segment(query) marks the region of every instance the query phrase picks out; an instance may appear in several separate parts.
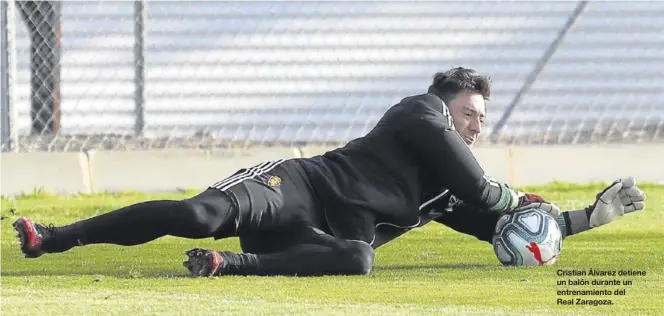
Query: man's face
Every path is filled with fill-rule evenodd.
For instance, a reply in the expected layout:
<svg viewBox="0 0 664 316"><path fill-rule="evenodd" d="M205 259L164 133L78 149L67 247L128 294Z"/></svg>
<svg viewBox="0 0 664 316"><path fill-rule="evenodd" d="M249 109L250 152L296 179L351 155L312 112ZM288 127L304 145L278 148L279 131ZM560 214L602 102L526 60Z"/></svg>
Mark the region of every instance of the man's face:
<svg viewBox="0 0 664 316"><path fill-rule="evenodd" d="M486 114L486 104L481 94L474 92L465 90L457 94L456 98L450 101L448 105L454 124L455 128L471 149L479 137Z"/></svg>

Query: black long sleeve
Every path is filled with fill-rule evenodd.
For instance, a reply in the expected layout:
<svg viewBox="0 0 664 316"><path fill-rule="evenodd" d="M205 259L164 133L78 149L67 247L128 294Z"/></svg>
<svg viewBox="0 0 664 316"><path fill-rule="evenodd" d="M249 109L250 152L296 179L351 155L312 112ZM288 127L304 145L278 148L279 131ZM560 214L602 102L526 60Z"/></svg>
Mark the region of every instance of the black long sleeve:
<svg viewBox="0 0 664 316"><path fill-rule="evenodd" d="M312 186L325 209L326 218L335 236L356 236L357 232L351 230L359 226L364 238L372 239L374 227L382 222L397 227L413 227L421 223L419 209L434 200L445 190L451 191L454 195L486 212L503 213L517 207L520 193L488 177L454 127L446 106L441 99L431 94L408 96L388 109L370 132L349 142L344 146L317 156L299 161L312 182Z"/></svg>
<svg viewBox="0 0 664 316"><path fill-rule="evenodd" d="M494 212L486 212L470 204L459 201L453 204L446 198L431 206L434 209L442 215L435 218L434 221L445 225L459 232L475 236L479 239L491 243L494 230L501 215ZM588 209L566 211L561 214L554 217L564 238L589 230L589 218Z"/></svg>
<svg viewBox="0 0 664 316"><path fill-rule="evenodd" d="M431 171L432 175L441 181L441 186L448 188L452 193L461 199L484 209L503 211L515 205L517 199L509 188L492 180L486 176L484 171L461 137L454 128L452 119L446 106L441 99L431 94L427 94L413 99L408 106L403 107L401 122L397 135L405 142L409 144L414 151Z"/></svg>

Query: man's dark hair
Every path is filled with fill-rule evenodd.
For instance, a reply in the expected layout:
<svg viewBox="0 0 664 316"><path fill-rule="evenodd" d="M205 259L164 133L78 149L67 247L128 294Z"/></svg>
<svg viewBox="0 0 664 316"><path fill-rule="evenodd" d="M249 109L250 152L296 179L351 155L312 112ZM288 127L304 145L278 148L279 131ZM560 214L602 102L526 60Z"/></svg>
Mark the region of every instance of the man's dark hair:
<svg viewBox="0 0 664 316"><path fill-rule="evenodd" d="M446 104L455 98L458 93L464 90L472 91L481 94L486 101L489 101L491 96L491 85L492 81L490 77L481 75L473 69L459 67L443 72L439 72L434 75L433 81L428 90L428 93L433 93L442 99Z"/></svg>

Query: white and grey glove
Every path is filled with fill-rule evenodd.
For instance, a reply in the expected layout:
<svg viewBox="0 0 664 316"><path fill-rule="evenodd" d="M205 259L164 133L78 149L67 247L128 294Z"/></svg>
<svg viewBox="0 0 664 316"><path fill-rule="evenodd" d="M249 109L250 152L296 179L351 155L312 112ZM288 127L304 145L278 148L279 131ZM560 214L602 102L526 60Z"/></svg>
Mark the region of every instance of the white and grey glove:
<svg viewBox="0 0 664 316"><path fill-rule="evenodd" d="M643 210L645 206L645 201L646 197L645 193L636 186L636 181L634 177L630 176L615 181L598 194L595 202L586 209L590 212L589 225L592 228L608 224L618 217L631 212Z"/></svg>
<svg viewBox="0 0 664 316"><path fill-rule="evenodd" d="M511 211L516 211L528 208L537 208L555 217L561 215L561 209L555 204L549 202L545 200L540 196L535 194L516 191L518 198L518 206Z"/></svg>

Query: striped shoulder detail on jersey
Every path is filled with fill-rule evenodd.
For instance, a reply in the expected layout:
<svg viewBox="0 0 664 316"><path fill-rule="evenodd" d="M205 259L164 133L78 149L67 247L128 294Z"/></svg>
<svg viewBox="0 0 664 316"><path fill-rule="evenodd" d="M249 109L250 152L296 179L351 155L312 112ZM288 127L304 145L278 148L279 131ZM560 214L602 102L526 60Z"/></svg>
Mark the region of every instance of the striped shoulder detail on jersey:
<svg viewBox="0 0 664 316"><path fill-rule="evenodd" d="M243 171L236 174L218 182L217 182L209 187L214 188L224 191L237 184L245 180L253 178L270 171L286 160L287 159L280 159L273 161L267 161L252 167L248 168Z"/></svg>
<svg viewBox="0 0 664 316"><path fill-rule="evenodd" d="M442 114L443 116L447 121L448 126L453 130L455 130L455 126L454 126L452 117L448 107L441 99L442 105Z"/></svg>

